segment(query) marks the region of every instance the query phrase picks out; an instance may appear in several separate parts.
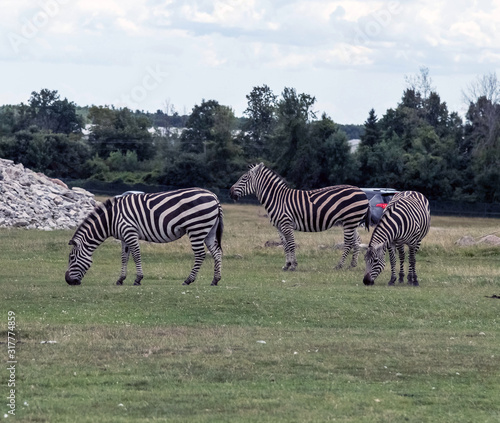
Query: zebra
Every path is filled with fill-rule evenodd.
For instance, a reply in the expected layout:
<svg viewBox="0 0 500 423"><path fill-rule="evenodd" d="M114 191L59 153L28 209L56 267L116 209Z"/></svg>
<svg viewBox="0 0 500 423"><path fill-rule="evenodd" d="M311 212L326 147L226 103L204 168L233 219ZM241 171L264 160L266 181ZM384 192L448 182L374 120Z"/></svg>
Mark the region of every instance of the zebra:
<svg viewBox="0 0 500 423"><path fill-rule="evenodd" d="M286 258L283 270L295 270L297 266L295 248L294 230L309 232L317 232L326 230L337 224L342 224L344 233L344 251L337 266L338 270L343 267L346 258L352 249L353 255L350 267L356 267L358 258L360 238L356 229L363 219L367 230L369 230L370 215L369 208L369 203L365 193L357 187L346 185L341 185L312 190L299 190L291 189L288 184L276 173L262 163L249 166L249 171L242 175L239 179L230 189L230 195L232 199L236 200L243 196L255 193L259 201L265 208L273 225L277 230L284 248Z"/></svg>
<svg viewBox="0 0 500 423"><path fill-rule="evenodd" d="M205 243L214 259L214 277L211 285L216 286L221 278L221 268L222 254L221 241L223 230L223 212L217 196L208 190L197 188L189 188L168 192L145 194L130 194L110 199L96 207L78 227L69 243L73 247L69 255L69 264L65 276L66 282L71 285L80 285L83 277L91 265L93 252L104 240L111 236L121 241L122 249L121 260L122 264L120 277L115 284L122 285L126 277L128 259L131 253L135 263L137 273L134 285L140 285L143 278L139 240L144 240L157 243L166 243L179 239L186 233L190 240L195 259L191 272L183 284L188 285L194 281L206 255L204 245Z"/></svg>
<svg viewBox="0 0 500 423"><path fill-rule="evenodd" d="M421 244L422 239L427 235L430 227L430 209L428 199L422 194L415 191L403 191L395 194L383 213L380 221L374 230L371 237L365 257L366 268L363 281L365 285L373 285L375 279L381 272L385 265L385 252L388 248L391 266L391 278L388 284L392 286L396 280L396 249L398 250L400 263L399 283L404 282L404 269L405 251L404 246L408 244L409 254L409 267L407 279L409 285L419 286L415 267L416 261L415 255Z"/></svg>

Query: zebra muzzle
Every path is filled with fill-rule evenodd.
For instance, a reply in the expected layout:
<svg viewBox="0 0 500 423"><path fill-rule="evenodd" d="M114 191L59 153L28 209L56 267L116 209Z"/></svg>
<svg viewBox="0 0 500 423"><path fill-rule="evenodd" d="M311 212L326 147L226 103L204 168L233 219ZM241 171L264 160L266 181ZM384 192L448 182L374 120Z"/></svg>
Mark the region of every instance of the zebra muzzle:
<svg viewBox="0 0 500 423"><path fill-rule="evenodd" d="M372 275L366 274L364 277L363 281L364 285L374 285L374 279L370 276Z"/></svg>
<svg viewBox="0 0 500 423"><path fill-rule="evenodd" d="M81 281L80 280L71 278L71 277L68 270L65 274L65 278L66 282L70 285L80 285L81 283Z"/></svg>
<svg viewBox="0 0 500 423"><path fill-rule="evenodd" d="M238 200L239 196L235 193L234 187L231 187L229 192L231 199L236 200Z"/></svg>

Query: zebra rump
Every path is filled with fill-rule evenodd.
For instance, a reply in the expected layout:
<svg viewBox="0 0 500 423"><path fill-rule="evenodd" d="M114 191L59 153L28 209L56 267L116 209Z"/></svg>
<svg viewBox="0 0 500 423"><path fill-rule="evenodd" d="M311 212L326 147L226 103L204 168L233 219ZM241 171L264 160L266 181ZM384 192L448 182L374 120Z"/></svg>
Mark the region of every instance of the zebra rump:
<svg viewBox="0 0 500 423"><path fill-rule="evenodd" d="M388 285L394 285L396 278L396 249L398 250L400 263L399 284L404 281L405 244L408 246L409 254L408 285L419 286L416 270L416 253L419 249L423 238L427 235L430 227L430 209L428 199L422 194L415 191L403 191L396 194L385 209L379 222L372 234L365 257L366 268L363 281L365 285L373 285L376 278L381 272L385 266L385 253L388 248L391 266L391 278Z"/></svg>
<svg viewBox="0 0 500 423"><path fill-rule="evenodd" d="M189 284L194 281L205 257L205 244L214 259L214 277L211 285L217 285L221 277L223 218L222 208L216 195L207 190L198 188L190 188L168 192L149 194L130 194L108 200L94 209L77 229L69 243L73 247L69 255L69 262L65 277L67 284L78 286L92 262L92 253L109 236L122 241L122 265L120 277L115 284L122 285L127 273L127 264L131 253L135 263L137 276L133 285L140 285L143 276L139 240L160 243L172 242L187 234L190 240L195 259L193 269L183 284Z"/></svg>

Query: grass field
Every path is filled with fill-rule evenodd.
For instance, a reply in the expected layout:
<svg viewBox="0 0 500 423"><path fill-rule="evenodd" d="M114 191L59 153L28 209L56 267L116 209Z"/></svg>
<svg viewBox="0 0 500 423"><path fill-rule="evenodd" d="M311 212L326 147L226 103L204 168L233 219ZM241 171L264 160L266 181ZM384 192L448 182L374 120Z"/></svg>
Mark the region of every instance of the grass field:
<svg viewBox="0 0 500 423"><path fill-rule="evenodd" d="M0 379L1 413L5 421L42 422L409 422L500 422L500 299L488 298L500 294L500 247L483 246L459 247L454 242L466 234L478 238L500 230L500 220L433 217L431 230L416 258L420 287L386 286L391 274L387 268L370 288L363 285L364 257L355 270L333 270L342 252L331 247L343 240L340 228L318 234L297 234L299 270L283 273L284 254L281 247L264 247L266 241L279 239L259 206L225 205L223 277L218 287L209 287L213 274L213 259L207 258L194 285L182 286L194 259L187 239L164 245L141 244L145 277L141 287L133 287L134 273L133 265L122 288L114 285L120 270L120 244L110 238L94 253L94 264L80 286L70 287L64 281L72 232L62 231L46 232L0 229L1 342L4 364ZM15 417L8 414L10 373L7 340L9 311L15 313ZM362 242L368 243L370 234L362 230Z"/></svg>

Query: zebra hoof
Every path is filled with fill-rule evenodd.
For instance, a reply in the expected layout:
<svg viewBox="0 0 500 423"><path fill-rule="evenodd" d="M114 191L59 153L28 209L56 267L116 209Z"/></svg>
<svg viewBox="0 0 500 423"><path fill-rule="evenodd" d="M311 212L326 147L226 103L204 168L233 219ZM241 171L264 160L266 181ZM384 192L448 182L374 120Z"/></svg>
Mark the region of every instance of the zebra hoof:
<svg viewBox="0 0 500 423"><path fill-rule="evenodd" d="M123 285L123 281L119 280L116 282L117 287L118 286L122 286Z"/></svg>
<svg viewBox="0 0 500 423"><path fill-rule="evenodd" d="M211 286L218 286L218 281L213 281L211 284Z"/></svg>
<svg viewBox="0 0 500 423"><path fill-rule="evenodd" d="M188 280L185 280L182 285L190 285L192 282Z"/></svg>

